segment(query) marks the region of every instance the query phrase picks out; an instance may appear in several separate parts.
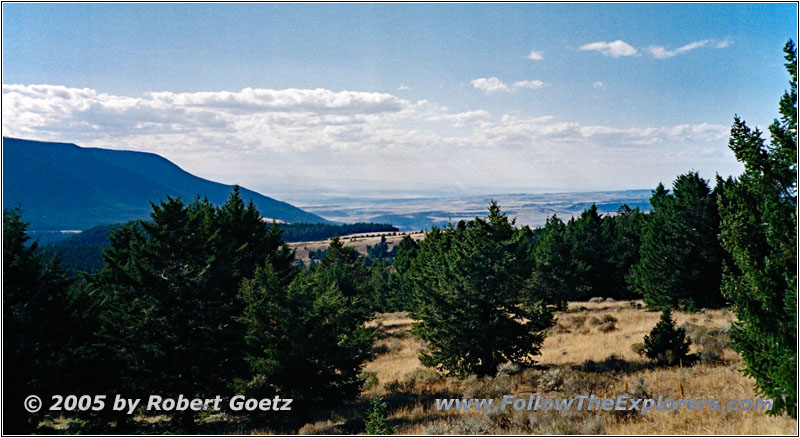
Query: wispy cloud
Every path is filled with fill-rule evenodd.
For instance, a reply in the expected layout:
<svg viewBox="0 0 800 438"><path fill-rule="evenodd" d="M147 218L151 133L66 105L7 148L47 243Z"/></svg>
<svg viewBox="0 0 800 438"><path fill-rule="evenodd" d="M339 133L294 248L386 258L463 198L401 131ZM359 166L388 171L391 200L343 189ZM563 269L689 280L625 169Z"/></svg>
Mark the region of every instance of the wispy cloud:
<svg viewBox="0 0 800 438"><path fill-rule="evenodd" d="M539 61L544 59L543 52L539 51L534 51L532 50L527 57L527 59Z"/></svg>
<svg viewBox="0 0 800 438"><path fill-rule="evenodd" d="M401 84L398 88L398 91L406 91L411 90L411 87L406 85Z"/></svg>
<svg viewBox="0 0 800 438"><path fill-rule="evenodd" d="M606 86L606 84L600 81L597 81L593 83L593 87L596 88L605 88Z"/></svg>
<svg viewBox="0 0 800 438"><path fill-rule="evenodd" d="M490 77L488 78L479 78L471 81L472 86L488 94L511 92L521 89L539 89L546 85L543 81L537 80L529 80L517 81L509 86L497 77Z"/></svg>
<svg viewBox="0 0 800 438"><path fill-rule="evenodd" d="M586 44L580 47L580 50L585 51L597 51L603 54L603 55L615 58L627 56L639 56L639 52L629 44L621 40L615 40L617 41L607 42L603 41Z"/></svg>
<svg viewBox="0 0 800 438"><path fill-rule="evenodd" d="M653 57L657 59L664 59L669 58L700 48L708 46L713 48L720 49L729 47L732 43L730 39L720 40L707 39L692 42L673 50L669 50L661 46L651 46L647 49Z"/></svg>
<svg viewBox="0 0 800 438"><path fill-rule="evenodd" d="M538 80L526 80L522 81L513 82L512 87L514 89L524 88L531 89L537 89L541 88L546 84L542 81Z"/></svg>

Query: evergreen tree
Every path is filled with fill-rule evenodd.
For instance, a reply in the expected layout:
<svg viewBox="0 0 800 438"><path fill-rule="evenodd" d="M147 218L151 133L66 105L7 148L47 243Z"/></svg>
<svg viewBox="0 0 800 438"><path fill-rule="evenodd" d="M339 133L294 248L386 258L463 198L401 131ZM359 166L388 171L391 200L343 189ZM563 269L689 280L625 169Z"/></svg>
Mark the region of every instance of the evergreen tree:
<svg viewBox="0 0 800 438"><path fill-rule="evenodd" d="M641 242L641 231L647 216L641 212L638 208L632 209L626 205L622 205L615 215L608 215L603 218L603 232L609 245L608 258L612 268L608 278L610 289L608 296L618 299L630 299L635 296L626 279L632 267L639 263L639 253Z"/></svg>
<svg viewBox="0 0 800 438"><path fill-rule="evenodd" d="M322 287L327 288L333 285L350 301L352 306L356 306L366 319L375 309L372 301L373 291L370 285L371 272L364 262L365 258L359 255L355 248L345 246L338 236L332 239L326 253L314 271L314 276Z"/></svg>
<svg viewBox="0 0 800 438"><path fill-rule="evenodd" d="M584 281L587 268L581 261L573 257L572 246L568 239L567 232L567 226L554 214L547 222L537 239L533 251L534 268L530 290L531 300L535 301L540 299L547 304L554 305L559 310L565 310L567 306L567 301L584 297L587 293L587 287Z"/></svg>
<svg viewBox="0 0 800 438"><path fill-rule="evenodd" d="M75 388L68 385L70 358L69 350L72 332L80 322L73 319L71 300L68 294L69 281L54 258L45 264L41 254L37 252L38 242L29 243L27 232L28 223L22 220L20 209L3 212L3 403L3 434L22 434L31 433L42 418L45 408L36 415L23 410L23 403L29 394L39 395L45 404L50 400L51 395Z"/></svg>
<svg viewBox="0 0 800 438"><path fill-rule="evenodd" d="M178 199L169 198L159 205L154 205L150 221L140 221L141 230L127 226L120 234L112 233L112 249L105 254L107 265L96 277L96 285L109 301L104 318L103 337L123 351L128 367L121 374L122 385L131 396L144 397L152 393L183 394L188 397L205 397L223 393L238 368L225 343L228 339L224 327L231 323L234 310L230 299L213 287L213 277L217 231L213 225L213 206L203 202L196 202L188 206ZM184 426L191 426L194 412L175 413Z"/></svg>
<svg viewBox="0 0 800 438"><path fill-rule="evenodd" d="M440 230L434 228L426 237L413 264L412 278L416 303L411 316L419 321L413 325L413 332L429 344L429 351L421 354L420 359L424 365L439 368L456 375L475 373L482 375L494 374L498 365L507 361L525 364L532 362L531 355L537 354L544 337L542 331L552 323L552 315L544 306L543 299L535 300L528 294L528 306L522 306L521 301L526 294L533 267L529 235L516 228L495 202L491 202L488 218L479 218Z"/></svg>
<svg viewBox="0 0 800 438"><path fill-rule="evenodd" d="M671 194L660 183L650 199L653 209L644 225L641 238L640 260L632 269L628 279L632 285L643 297L649 308L676 307L693 308L722 306L724 302L720 290L723 251L716 237L719 231L719 216L716 206L716 194L712 193L707 183L695 171L676 177Z"/></svg>
<svg viewBox="0 0 800 438"><path fill-rule="evenodd" d="M672 365L685 364L690 360L688 353L691 343L686 337L684 328L675 327L675 323L671 316L671 311L669 307L663 308L660 320L652 330L649 335L645 335L644 340L644 347L646 356L660 364L672 366Z"/></svg>
<svg viewBox="0 0 800 438"><path fill-rule="evenodd" d="M408 235L405 235L396 247L395 258L388 278L387 291L389 295L386 299L384 311L410 311L413 307L413 286L409 276L410 269L420 247L418 243Z"/></svg>
<svg viewBox="0 0 800 438"><path fill-rule="evenodd" d="M387 426L385 418L387 405L378 394L375 394L371 401L371 407L367 414L367 419L365 423L365 433L368 435L388 435L393 433L393 429Z"/></svg>
<svg viewBox="0 0 800 438"><path fill-rule="evenodd" d="M366 315L357 303L357 297L344 295L336 281L330 281L321 271L301 273L289 286L282 283L279 275L271 265L267 264L256 270L254 277L243 282L240 293L246 307L241 321L246 327L247 358L251 371L249 380L240 382L239 386L246 394L257 397L278 395L294 399L295 420L305 420L310 408L329 407L344 400L352 399L359 394L363 381L361 369L365 361L371 357L371 348L374 341L374 331L365 326ZM264 420L276 422L287 419L271 418L266 412Z"/></svg>
<svg viewBox="0 0 800 438"><path fill-rule="evenodd" d="M612 242L609 235L604 231L603 218L599 215L596 205L592 204L590 208L586 210L576 219L570 221L567 229L566 238L571 246L571 255L574 264L583 268L576 277L575 294L572 299L581 300L587 300L593 296L602 297L618 296L619 291L614 289L613 276L613 267L610 253Z"/></svg>
<svg viewBox="0 0 800 438"><path fill-rule="evenodd" d="M784 47L787 68L791 77L790 89L781 97L779 107L781 117L770 125L771 144L766 145L760 131L751 129L737 116L732 127L729 146L746 170L737 180L717 181L725 187L718 200L722 220L720 238L723 246L733 257L726 265L723 286L724 294L732 303L737 319L731 330L732 345L741 355L746 365L745 373L755 379L758 392L774 400L773 414L786 413L797 419L797 294L797 215L797 51L791 39Z"/></svg>

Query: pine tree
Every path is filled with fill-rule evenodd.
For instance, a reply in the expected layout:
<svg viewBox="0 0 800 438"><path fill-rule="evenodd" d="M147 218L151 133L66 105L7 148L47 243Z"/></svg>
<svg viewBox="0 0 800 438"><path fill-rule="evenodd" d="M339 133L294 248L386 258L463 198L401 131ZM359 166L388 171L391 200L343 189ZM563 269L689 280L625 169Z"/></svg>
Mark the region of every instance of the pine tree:
<svg viewBox="0 0 800 438"><path fill-rule="evenodd" d="M588 292L584 281L587 268L582 262L573 256L572 250L573 246L567 237L567 226L554 214L547 222L537 239L533 251L534 267L531 284L529 291L533 302L541 298L547 305L554 305L557 310L565 310L567 306L567 301L584 297Z"/></svg>
<svg viewBox="0 0 800 438"><path fill-rule="evenodd" d="M724 253L716 237L719 231L719 216L716 205L716 194L712 193L707 183L695 171L676 177L671 194L660 183L651 198L652 210L644 224L641 239L640 260L632 269L628 278L634 288L641 294L648 307L655 309L666 306L693 309L700 307L716 307L724 304L720 289L722 262Z"/></svg>
<svg viewBox="0 0 800 438"><path fill-rule="evenodd" d="M583 267L582 271L577 278L576 293L573 299L580 300L587 300L593 296L602 297L617 296L619 292L614 289L613 278L613 267L610 253L612 242L604 231L603 218L599 215L596 205L592 204L590 208L586 210L575 220L571 220L567 228L567 240L571 246L571 255L574 264Z"/></svg>
<svg viewBox="0 0 800 438"><path fill-rule="evenodd" d="M282 283L279 276L271 265L267 264L255 271L254 278L243 281L240 293L246 308L240 320L246 327L247 359L251 372L250 378L239 383L240 390L253 397L264 397L276 394L294 399L294 419L305 419L311 408L328 407L357 396L363 383L361 368L370 357L374 336L373 330L365 327L366 317L359 305L354 305L355 297L349 297L342 293L336 282L330 282L317 272L300 274L288 286ZM287 418L269 418L269 412L262 420L279 422Z"/></svg>
<svg viewBox="0 0 800 438"><path fill-rule="evenodd" d="M23 409L23 402L28 395L37 394L47 404L51 395L74 389L68 382L71 361L72 333L81 322L75 320L68 289L71 282L54 258L46 263L38 252L38 242L29 243L27 232L28 223L23 221L21 209L3 211L3 380L3 434L22 434L31 433L42 418L44 409L37 414L31 414Z"/></svg>
<svg viewBox="0 0 800 438"><path fill-rule="evenodd" d="M395 258L388 278L387 291L389 295L386 299L386 311L410 311L413 307L413 286L408 274L419 250L419 244L412 238L406 234L396 247Z"/></svg>
<svg viewBox="0 0 800 438"><path fill-rule="evenodd" d="M652 330L649 335L645 335L644 340L644 347L646 356L660 364L672 366L672 365L685 364L690 360L688 352L692 342L686 338L685 330L675 326L675 322L671 316L671 311L669 307L664 307L660 320Z"/></svg>
<svg viewBox="0 0 800 438"><path fill-rule="evenodd" d="M528 364L532 362L531 355L537 354L544 337L542 331L552 323L552 315L544 306L543 299L535 300L526 293L533 267L529 235L516 227L493 201L487 218L479 218L440 230L434 229L427 233L414 263L412 278L416 303L411 316L420 321L414 324L412 331L429 345L429 351L421 354L420 359L424 365L441 369L449 373L459 375L475 373L482 375L494 374L498 365L505 362ZM528 297L528 305L522 305L524 295Z"/></svg>
<svg viewBox="0 0 800 438"><path fill-rule="evenodd" d="M797 261L796 257L797 239L797 51L791 39L784 47L786 66L791 77L790 88L780 99L779 108L781 117L770 125L771 144L767 145L758 129L752 130L737 116L732 127L729 146L746 170L737 180L717 181L724 187L718 201L722 220L720 238L723 246L732 255L732 261L726 264L723 286L725 296L731 301L738 320L731 329L732 345L741 355L746 365L745 374L754 378L759 393L774 400L773 414L786 413L797 419L797 325Z"/></svg>
<svg viewBox="0 0 800 438"><path fill-rule="evenodd" d="M646 216L638 208L632 209L626 205L622 205L615 215L608 215L603 218L603 232L609 245L608 257L612 268L609 274L610 296L617 299L630 299L635 296L626 279L632 267L638 263L640 258L639 254L641 243L641 232Z"/></svg>

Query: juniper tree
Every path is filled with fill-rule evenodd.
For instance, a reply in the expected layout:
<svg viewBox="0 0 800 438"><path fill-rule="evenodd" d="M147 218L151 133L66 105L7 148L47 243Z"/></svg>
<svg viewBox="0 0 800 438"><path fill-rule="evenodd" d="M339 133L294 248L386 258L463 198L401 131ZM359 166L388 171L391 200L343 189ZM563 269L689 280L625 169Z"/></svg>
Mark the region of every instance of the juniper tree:
<svg viewBox="0 0 800 438"><path fill-rule="evenodd" d="M780 117L769 126L771 142L767 145L760 130L749 128L743 119L735 116L729 143L730 148L744 165L746 171L735 180L717 181L725 187L719 199L719 208L722 219L720 239L725 249L730 252L732 259L725 267L723 286L724 295L732 302L737 319L731 330L732 345L746 363L745 374L754 378L758 393L774 400L773 414L786 413L797 419L797 328L796 324L797 312L797 215L797 51L791 39L784 47L786 66L790 75L790 87L779 101Z"/></svg>
<svg viewBox="0 0 800 438"><path fill-rule="evenodd" d="M692 342L686 338L685 330L675 326L675 322L671 316L671 311L669 307L664 307L659 321L654 327L649 334L644 336L644 350L647 357L660 364L667 365L674 365L685 363L689 360L688 352Z"/></svg>

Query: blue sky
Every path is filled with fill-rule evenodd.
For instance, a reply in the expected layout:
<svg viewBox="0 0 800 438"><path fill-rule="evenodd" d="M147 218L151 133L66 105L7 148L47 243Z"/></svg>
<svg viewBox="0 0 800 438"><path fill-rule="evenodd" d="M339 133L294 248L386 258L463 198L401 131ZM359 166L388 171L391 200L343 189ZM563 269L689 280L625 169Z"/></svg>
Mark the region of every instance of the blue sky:
<svg viewBox="0 0 800 438"><path fill-rule="evenodd" d="M3 4L3 135L155 152L204 177L247 185L268 194L297 184L298 178L307 189L432 188L486 192L648 188L688 170L698 170L706 177L739 173L740 168L726 148L728 131L734 112L763 127L776 116L777 100L788 84L781 49L787 38L796 38L797 8L795 4L434 4L251 4L54 4Z"/></svg>

